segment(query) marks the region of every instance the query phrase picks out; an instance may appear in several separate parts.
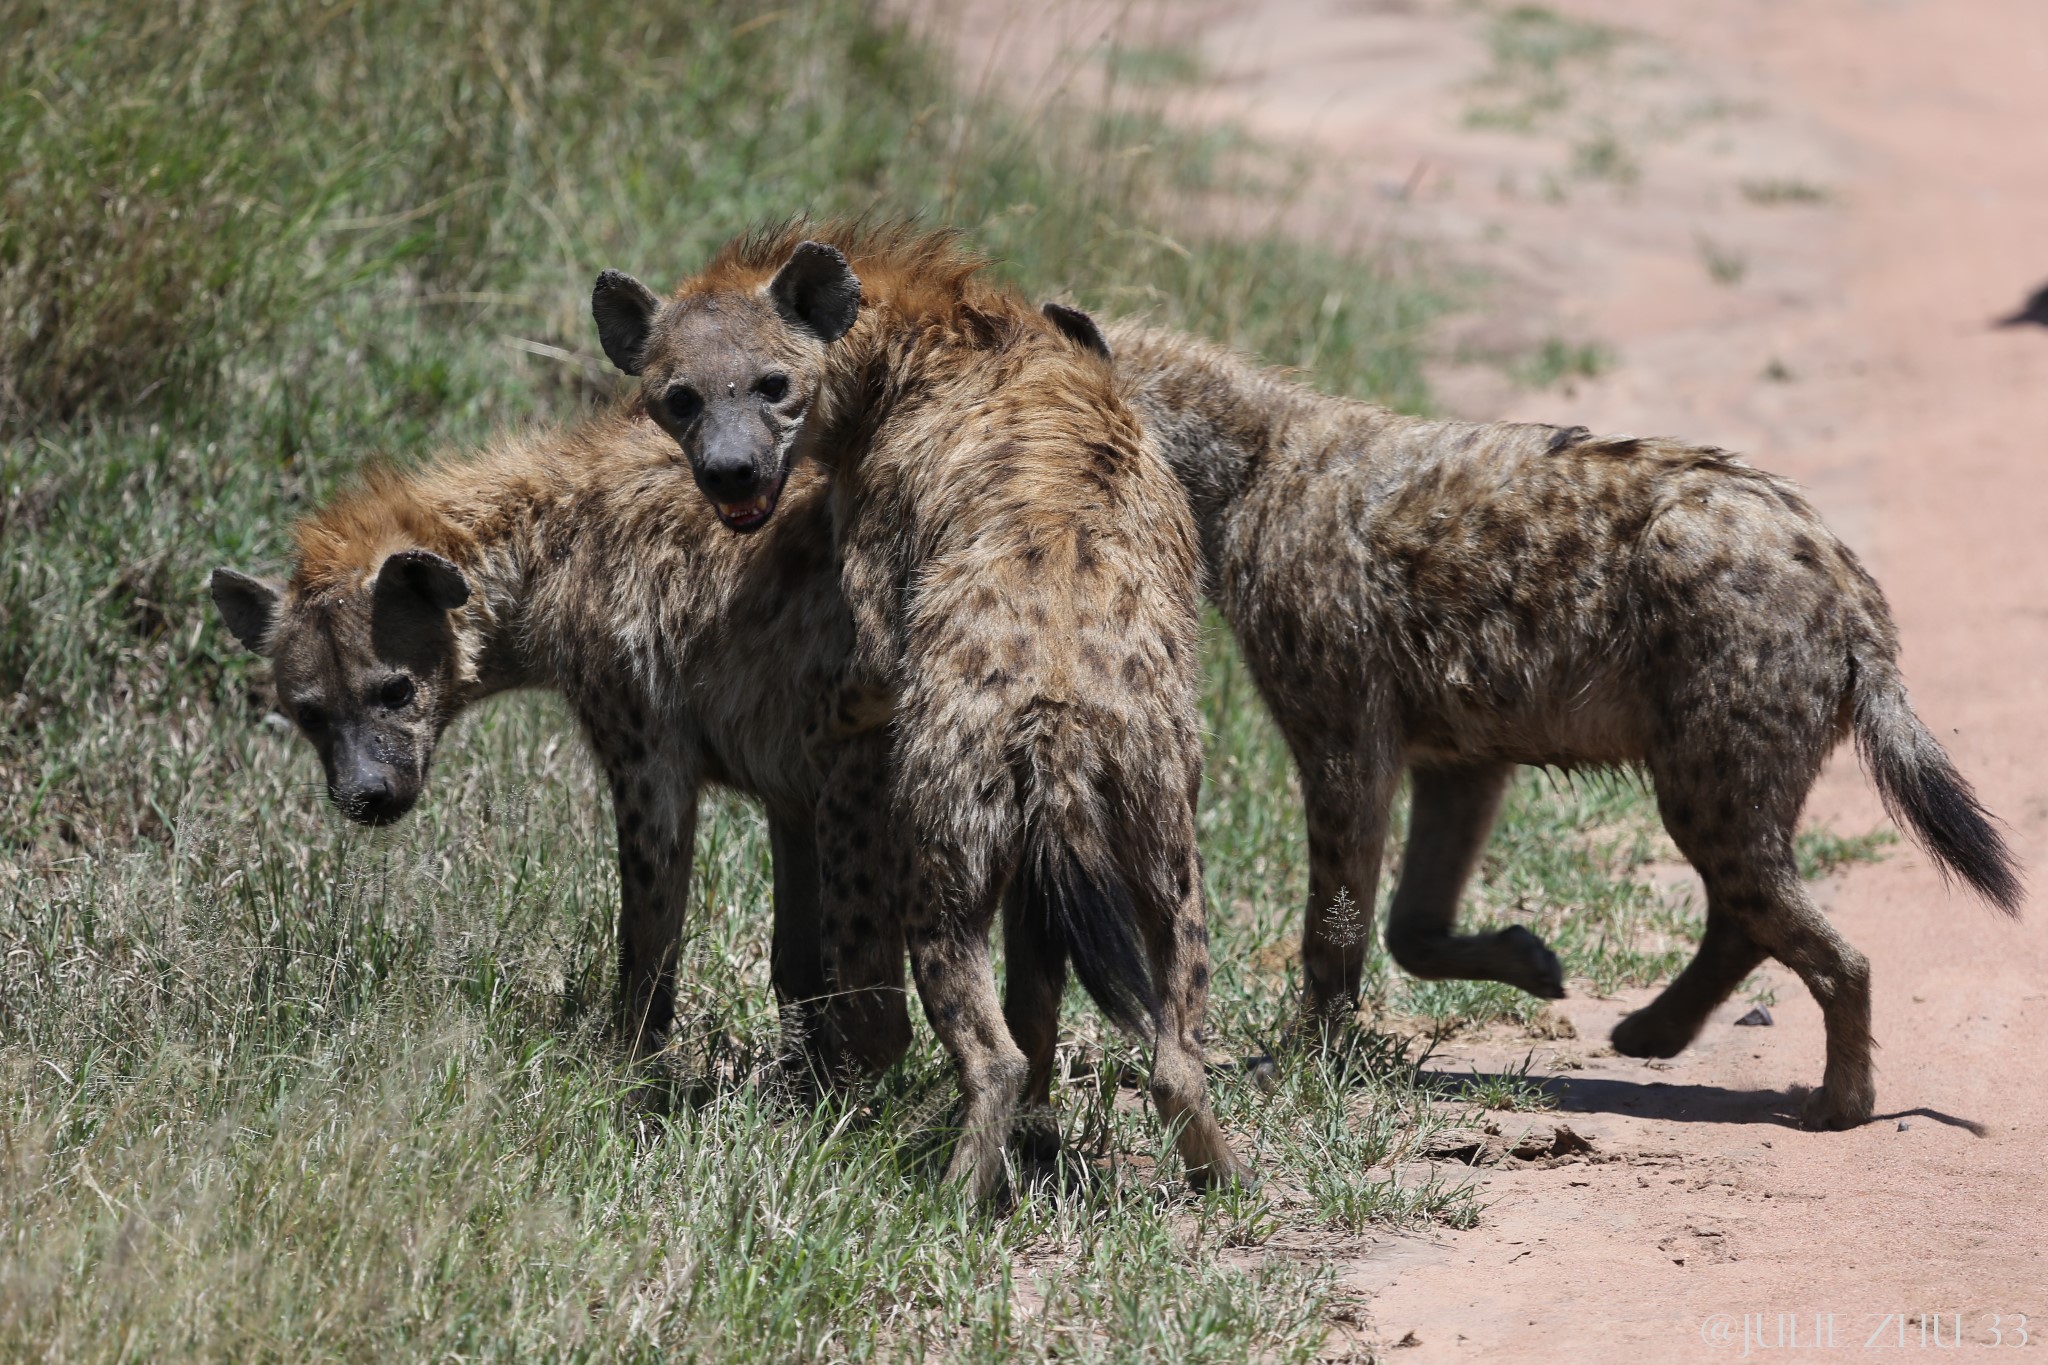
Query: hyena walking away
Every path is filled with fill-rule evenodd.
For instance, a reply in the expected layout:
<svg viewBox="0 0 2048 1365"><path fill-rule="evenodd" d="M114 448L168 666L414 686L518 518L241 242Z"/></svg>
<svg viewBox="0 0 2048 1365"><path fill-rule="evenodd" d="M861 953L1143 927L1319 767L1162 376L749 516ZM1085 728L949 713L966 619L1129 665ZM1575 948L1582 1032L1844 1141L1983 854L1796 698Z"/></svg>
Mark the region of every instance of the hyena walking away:
<svg viewBox="0 0 2048 1365"><path fill-rule="evenodd" d="M1358 925L1332 914L1342 896L1372 914L1391 798L1404 768L1412 774L1412 825L1385 932L1394 960L1418 977L1495 979L1547 998L1564 994L1558 960L1520 926L1477 937L1452 932L1458 899L1480 853L1514 765L1639 765L1651 777L1665 826L1707 887L1707 926L1696 958L1656 1000L1617 1025L1612 1042L1625 1055L1671 1057L1691 1042L1712 1009L1768 956L1794 969L1823 1008L1828 1039L1824 1082L1804 1106L1809 1125L1841 1128L1866 1120L1873 1108L1868 962L1824 918L1804 891L1792 851L1796 821L1827 753L1853 732L1890 812L1950 871L2010 913L2022 899L2015 861L1966 783L1911 708L1897 668L1897 637L1880 589L1792 486L1717 450L1532 425L1427 421L1316 393L1197 340L1123 323L1107 335L1127 397L1180 476L1197 514L1210 590L1293 751L1305 793L1312 882L1303 945L1307 1021L1328 1028L1355 1009L1366 943ZM1088 319L1054 307L1048 314L1084 343L1103 344Z"/></svg>
<svg viewBox="0 0 2048 1365"><path fill-rule="evenodd" d="M1193 812L1198 785L1196 546L1184 496L1115 393L1108 363L1071 342L1019 298L986 285L949 235L841 226L771 230L731 244L665 304L630 278L607 271L592 300L606 354L642 378L646 409L673 434L727 525L748 530L769 520L793 463L808 455L831 468L845 596L857 624L849 686L895 699L894 804L915 862L905 926L920 999L961 1075L966 1117L948 1176L984 1196L1001 1180L1003 1144L1019 1097L1045 1097L1067 960L1105 1011L1153 1041L1151 1092L1196 1184L1243 1175L1208 1107L1200 1038L1209 975ZM999 1006L987 945L997 905L1014 879L1008 1012Z"/></svg>
<svg viewBox="0 0 2048 1365"><path fill-rule="evenodd" d="M667 436L645 420L608 417L569 434L530 436L411 475L373 470L365 488L301 522L293 578L283 586L223 568L212 575L213 598L242 643L272 660L279 701L320 754L334 804L364 824L392 822L416 802L441 733L464 708L503 690L537 686L565 694L610 782L616 815L621 886L619 1025L638 1051L658 1045L672 1021L677 943L685 911L699 792L710 781L762 799L769 815L777 907L773 973L785 1003L813 1013L825 991L816 949L819 909L812 827L820 780L803 747L802 727L850 645L822 479L813 473L792 486L781 522L751 541L724 532L699 497ZM887 1064L909 1041L901 1004L847 1031L855 1063ZM881 962L863 975L886 988L891 971ZM807 1043L818 1045L815 1016L798 1021Z"/></svg>

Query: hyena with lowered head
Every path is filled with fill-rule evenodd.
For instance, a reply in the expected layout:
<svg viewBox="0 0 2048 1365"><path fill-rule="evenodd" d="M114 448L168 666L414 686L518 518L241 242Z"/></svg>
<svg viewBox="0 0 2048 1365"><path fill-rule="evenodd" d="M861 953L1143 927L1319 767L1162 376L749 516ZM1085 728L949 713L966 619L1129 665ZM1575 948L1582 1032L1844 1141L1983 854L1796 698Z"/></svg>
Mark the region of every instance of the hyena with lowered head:
<svg viewBox="0 0 2048 1365"><path fill-rule="evenodd" d="M712 782L761 799L770 823L777 915L772 970L790 1022L818 1065L886 1066L908 1045L899 950L858 973L890 996L839 997L828 1012L816 944L820 910L813 828L821 780L805 749L802 728L851 647L852 627L840 595L824 479L811 470L793 480L779 524L758 538L733 537L717 524L666 434L645 419L607 416L569 432L526 436L407 475L373 467L365 486L298 524L296 567L286 585L219 568L211 592L233 634L271 662L279 703L320 754L332 802L350 818L372 826L397 820L417 801L443 730L483 697L522 687L564 694L612 788L620 875L618 1027L637 1053L659 1045L672 1022L678 937L683 926L700 789ZM856 831L882 887L893 874L885 825ZM871 801L834 798L851 821L874 809ZM877 738L871 760L886 762L886 742Z"/></svg>
<svg viewBox="0 0 2048 1365"><path fill-rule="evenodd" d="M887 226L770 229L730 244L666 303L616 271L599 278L592 304L606 355L641 380L647 411L673 434L727 526L748 531L771 519L789 471L806 456L830 467L844 591L857 626L847 688L894 699L894 806L914 859L906 934L921 1002L959 1072L966 1109L948 1177L985 1197L1002 1177L1002 1149L1018 1099L1043 1100L1050 1084L1058 1005L1068 961L1107 1014L1147 1036L1155 1049L1150 1091L1196 1185L1246 1176L1208 1107L1200 1039L1209 974L1193 805L1199 788L1197 549L1185 499L1164 462L1115 395L1109 364L1065 337L1019 297L986 284L950 235ZM999 1006L987 940L1004 892L1010 888L1008 1011Z"/></svg>
<svg viewBox="0 0 2048 1365"><path fill-rule="evenodd" d="M1393 959L1418 977L1494 979L1552 998L1564 994L1556 956L1520 926L1477 937L1452 932L1458 899L1480 853L1514 764L1640 767L1651 779L1665 826L1707 887L1707 924L1696 958L1658 998L1617 1025L1611 1041L1624 1055L1668 1057L1682 1050L1739 982L1769 956L1795 970L1823 1009L1828 1044L1824 1080L1803 1106L1808 1125L1841 1129L1865 1121L1873 1109L1868 961L1831 927L1804 891L1792 848L1796 822L1827 753L1853 734L1889 811L1951 872L2010 914L2023 897L2015 860L1966 782L1911 707L1897 667L1898 639L1880 589L1793 486L1719 450L1538 425L1427 421L1315 392L1199 340L1124 322L1103 335L1077 311L1048 304L1047 315L1079 342L1111 351L1124 394L1181 477L1199 524L1208 585L1296 759L1305 795L1312 886L1303 940L1306 1022L1325 1029L1356 1008L1366 938L1339 903L1373 912L1390 802L1403 770L1411 774L1414 811L1385 936Z"/></svg>

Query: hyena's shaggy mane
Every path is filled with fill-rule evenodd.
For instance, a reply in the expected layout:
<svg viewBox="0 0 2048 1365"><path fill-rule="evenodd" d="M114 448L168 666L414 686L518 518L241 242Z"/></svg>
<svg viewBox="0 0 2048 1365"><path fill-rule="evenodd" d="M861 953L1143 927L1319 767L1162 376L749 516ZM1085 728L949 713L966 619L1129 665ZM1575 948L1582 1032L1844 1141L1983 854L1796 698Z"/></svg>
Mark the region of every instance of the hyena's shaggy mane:
<svg viewBox="0 0 2048 1365"><path fill-rule="evenodd" d="M861 283L864 303L884 304L905 320L964 331L986 343L1023 327L1046 327L1036 307L1021 295L984 277L990 260L965 246L958 231L948 228L929 229L905 220L836 219L822 222L796 217L756 229L721 246L706 267L677 290L679 299L765 286L803 241L819 241L842 251Z"/></svg>
<svg viewBox="0 0 2048 1365"><path fill-rule="evenodd" d="M296 555L289 590L301 600L360 588L394 550L422 547L463 566L474 562L481 544L492 542L503 529L492 524L493 509L528 504L549 489L563 492L594 451L613 441L618 427L632 419L621 410L566 431L545 428L501 435L483 451L447 451L422 468L404 470L379 457L361 470L361 486L298 522L294 528ZM522 485L529 498L515 497Z"/></svg>

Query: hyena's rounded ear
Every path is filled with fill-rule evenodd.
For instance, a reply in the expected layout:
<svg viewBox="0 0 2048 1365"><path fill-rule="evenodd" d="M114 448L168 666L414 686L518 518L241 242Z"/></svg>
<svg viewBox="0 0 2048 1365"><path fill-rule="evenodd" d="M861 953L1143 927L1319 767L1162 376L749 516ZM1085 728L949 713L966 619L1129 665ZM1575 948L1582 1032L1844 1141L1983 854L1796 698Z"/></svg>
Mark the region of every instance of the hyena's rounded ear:
<svg viewBox="0 0 2048 1365"><path fill-rule="evenodd" d="M214 569L210 577L210 593L227 627L243 646L252 652L262 655L281 611L283 592L281 585L224 567Z"/></svg>
<svg viewBox="0 0 2048 1365"><path fill-rule="evenodd" d="M376 595L388 599L403 597L416 598L435 610L446 611L462 606L471 596L470 585L461 570L448 559L425 549L409 549L396 552L387 557L380 568L376 582Z"/></svg>
<svg viewBox="0 0 2048 1365"><path fill-rule="evenodd" d="M620 271L608 269L599 274L592 293L592 310L603 350L614 365L626 374L636 376L641 373L644 347L660 302L653 292L635 278Z"/></svg>
<svg viewBox="0 0 2048 1365"><path fill-rule="evenodd" d="M1069 305L1050 301L1042 304L1041 313L1057 330L1083 349L1097 354L1106 360L1111 359L1111 351L1104 335L1095 321L1089 313Z"/></svg>
<svg viewBox="0 0 2048 1365"><path fill-rule="evenodd" d="M836 341L852 328L859 312L862 285L841 250L813 240L800 243L768 286L768 293L785 316L809 329L827 344Z"/></svg>

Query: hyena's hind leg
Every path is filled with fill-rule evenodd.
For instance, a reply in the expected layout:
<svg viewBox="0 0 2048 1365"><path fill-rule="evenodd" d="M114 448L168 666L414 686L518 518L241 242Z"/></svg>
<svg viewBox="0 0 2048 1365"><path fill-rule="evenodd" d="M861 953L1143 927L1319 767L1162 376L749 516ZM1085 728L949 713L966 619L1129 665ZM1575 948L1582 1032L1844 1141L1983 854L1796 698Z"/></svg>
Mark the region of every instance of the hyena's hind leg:
<svg viewBox="0 0 2048 1365"><path fill-rule="evenodd" d="M1696 959L1655 1001L1618 1024L1611 1039L1617 1051L1630 1055L1672 1056L1694 1037L1707 1016L1768 954L1797 973L1824 1012L1827 1060L1821 1087L1808 1096L1801 1116L1808 1127L1845 1128L1866 1121L1875 1105L1868 960L1843 939L1806 894L1792 846L1797 814L1816 768L1788 745L1766 752L1716 754L1714 761L1652 760L1666 828L1706 884L1709 923ZM1768 784L1742 781L1742 773L1773 774Z"/></svg>
<svg viewBox="0 0 2048 1365"><path fill-rule="evenodd" d="M1024 1054L1028 1066L1014 1140L1022 1156L1044 1163L1058 1154L1059 1130L1051 1108L1050 1090L1055 1066L1060 1010L1068 975L1067 948L1046 907L1031 896L1029 879L1014 879L1004 898L1004 1016L1012 1037Z"/></svg>
<svg viewBox="0 0 2048 1365"><path fill-rule="evenodd" d="M1453 932L1461 894L1477 864L1498 813L1513 767L1505 763L1416 767L1412 774L1412 803L1407 845L1389 916L1386 944L1397 965L1421 979L1499 980L1540 998L1557 999L1565 995L1560 961L1542 940L1522 926L1511 926L1488 934L1462 935Z"/></svg>
<svg viewBox="0 0 2048 1365"><path fill-rule="evenodd" d="M882 1073L902 1057L912 1041L904 969L904 920L911 870L908 848L898 829L890 797L891 734L885 729L865 732L830 747L816 825L820 905L818 937L811 949L821 960L823 1062L834 1084Z"/></svg>
<svg viewBox="0 0 2048 1365"><path fill-rule="evenodd" d="M1725 885L1708 888L1707 921L1695 957L1654 1001L1623 1019L1613 1030L1611 1041L1617 1053L1646 1058L1674 1058L1695 1039L1709 1016L1769 954L1751 937L1727 902L1734 891Z"/></svg>
<svg viewBox="0 0 2048 1365"><path fill-rule="evenodd" d="M956 1069L963 1096L959 1136L945 1178L978 1202L996 1193L1005 1175L1003 1150L1030 1067L1007 1025L995 982L989 943L995 908L990 888L949 865L943 849L918 849L914 899L905 921L913 974L926 1016Z"/></svg>
<svg viewBox="0 0 2048 1365"><path fill-rule="evenodd" d="M1198 1190L1258 1184L1252 1170L1235 1155L1214 1113L1208 1093L1203 1040L1210 976L1204 893L1191 806L1185 830L1185 861L1173 876L1177 897L1164 915L1148 916L1143 926L1159 989L1160 1006L1149 1091L1164 1126L1173 1134L1191 1186Z"/></svg>

